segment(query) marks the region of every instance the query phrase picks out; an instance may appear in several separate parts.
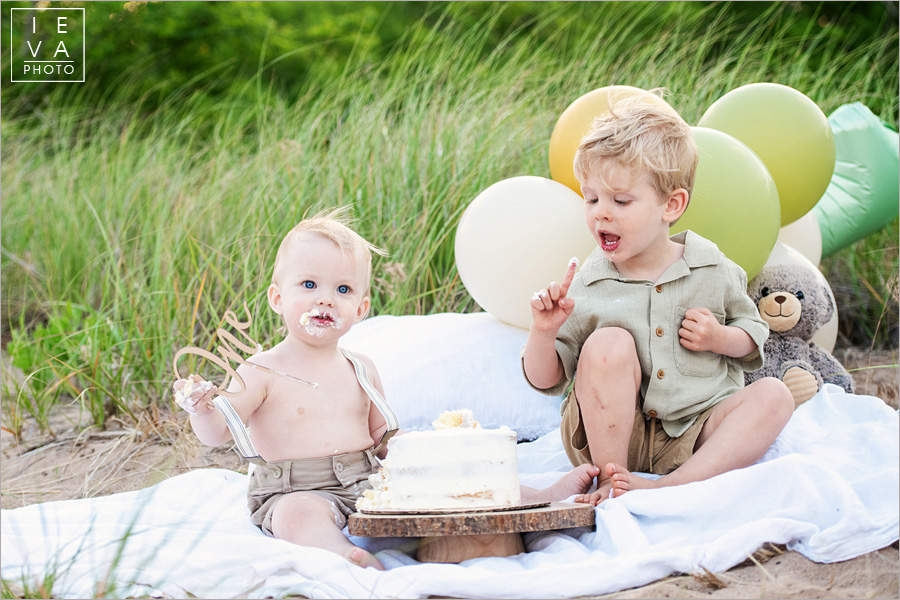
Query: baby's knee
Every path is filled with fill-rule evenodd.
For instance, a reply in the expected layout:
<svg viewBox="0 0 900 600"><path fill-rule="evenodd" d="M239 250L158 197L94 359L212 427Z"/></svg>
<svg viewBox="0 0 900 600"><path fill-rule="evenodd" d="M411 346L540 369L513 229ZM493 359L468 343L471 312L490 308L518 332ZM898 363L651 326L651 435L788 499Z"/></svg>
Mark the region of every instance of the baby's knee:
<svg viewBox="0 0 900 600"><path fill-rule="evenodd" d="M579 361L579 367L588 366L592 371L598 369L622 369L636 364L638 360L636 347L633 337L627 330L616 327L600 328L589 336L581 350Z"/></svg>
<svg viewBox="0 0 900 600"><path fill-rule="evenodd" d="M272 529L276 537L285 537L279 534L279 530L283 531L285 527L289 527L301 523L336 521L335 512L326 500L315 494L310 494L302 492L294 492L283 497L275 506L272 513Z"/></svg>

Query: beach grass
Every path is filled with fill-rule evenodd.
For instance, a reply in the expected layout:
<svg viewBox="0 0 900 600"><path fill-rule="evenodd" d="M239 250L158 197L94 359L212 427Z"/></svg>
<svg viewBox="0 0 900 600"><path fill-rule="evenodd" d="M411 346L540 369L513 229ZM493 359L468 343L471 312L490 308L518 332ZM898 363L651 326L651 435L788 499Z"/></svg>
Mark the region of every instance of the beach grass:
<svg viewBox="0 0 900 600"><path fill-rule="evenodd" d="M773 3L752 27L739 26L726 4L711 4L702 11L682 11L679 4L623 3L612 18L598 5L548 4L549 19L530 22L495 39L488 21L464 30L452 24L452 2L409 31L383 61L373 62L364 52L351 56L341 76L311 74L301 93L289 100L261 73L223 97L204 93L215 81L231 75L228 64L198 75L157 106L125 100L141 89L140 70L124 74L117 90L64 85L39 108L21 105L7 96L2 125L2 328L9 360L24 376L2 378L3 426L16 433L27 416L48 428L48 412L60 402L77 404L96 426L112 415L127 417L152 405L168 406L174 350L190 344L212 350L224 311L250 309L253 337L267 347L277 341L277 321L264 300L275 250L283 234L304 215L337 205L348 205L358 232L390 254L375 258L371 314L423 314L480 310L458 278L454 258L454 231L469 202L492 183L518 175L550 176L546 149L555 121L568 104L591 89L613 84L669 89L668 101L693 125L716 98L741 85L761 81L782 83L806 93L828 114L844 103L861 101L895 128L898 109L897 26L887 25L881 37L851 42L830 37L828 27L812 23L798 32L788 3ZM859 331L875 347L896 346L897 222L824 262L833 287L848 286ZM588 19L589 26L570 30L559 23Z"/></svg>

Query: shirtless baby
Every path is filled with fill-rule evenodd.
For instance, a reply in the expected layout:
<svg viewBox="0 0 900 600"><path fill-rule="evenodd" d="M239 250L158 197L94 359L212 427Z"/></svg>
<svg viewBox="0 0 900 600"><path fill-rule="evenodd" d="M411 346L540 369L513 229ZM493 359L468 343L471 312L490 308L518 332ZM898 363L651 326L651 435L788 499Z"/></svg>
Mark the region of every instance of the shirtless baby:
<svg viewBox="0 0 900 600"><path fill-rule="evenodd" d="M230 401L242 421L249 425L250 440L267 465L253 470L247 498L252 520L268 536L335 552L361 567L385 568L372 554L354 544L341 532L359 497L369 487L368 476L378 468L373 452L387 429L387 422L363 386L370 382L383 397L383 387L373 361L338 347L338 340L368 314L372 252L381 252L343 223L339 210L299 222L284 238L277 253L268 298L269 306L283 318L286 337L271 349L254 355L251 361L267 370L241 365L237 370L247 389ZM195 394L187 406L193 430L204 445L221 445L231 438L224 416L210 404L211 391ZM582 465L545 490L522 489L524 498L560 500L586 490L598 472L592 465ZM204 382L179 380L175 385L185 397L185 386L196 389ZM368 375L358 378L348 354L363 364ZM318 383L318 388L300 385L292 378ZM233 380L228 391L240 389ZM280 372L291 377L275 376Z"/></svg>

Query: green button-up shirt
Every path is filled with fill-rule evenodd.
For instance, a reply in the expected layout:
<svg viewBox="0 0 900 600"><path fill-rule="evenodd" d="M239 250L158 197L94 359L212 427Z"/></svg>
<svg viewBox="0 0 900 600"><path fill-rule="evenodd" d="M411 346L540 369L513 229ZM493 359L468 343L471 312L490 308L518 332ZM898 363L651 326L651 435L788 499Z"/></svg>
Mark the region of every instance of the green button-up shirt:
<svg viewBox="0 0 900 600"><path fill-rule="evenodd" d="M700 413L744 387L743 370L758 370L763 365L763 346L768 334L768 326L760 317L756 307L746 293L747 276L743 269L725 257L712 242L688 230L672 236L672 240L685 246L683 256L668 268L656 282L623 278L598 247L588 258L569 289L568 296L575 300L575 309L557 335L556 348L565 372L563 379L555 386L541 391L550 395L561 395L574 379L581 348L589 336L600 327L618 327L627 330L634 338L642 373L641 391L642 409L645 414L655 412L669 436L678 437L689 427ZM697 352L681 347L678 334L686 310L705 306L723 325L739 327L748 333L758 348L743 358L736 359L707 351Z"/></svg>

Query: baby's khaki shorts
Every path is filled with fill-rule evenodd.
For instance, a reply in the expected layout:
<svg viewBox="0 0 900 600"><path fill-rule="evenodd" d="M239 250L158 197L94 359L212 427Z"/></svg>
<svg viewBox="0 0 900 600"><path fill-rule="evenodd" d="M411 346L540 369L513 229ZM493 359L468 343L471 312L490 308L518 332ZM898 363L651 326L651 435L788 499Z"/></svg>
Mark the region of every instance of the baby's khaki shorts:
<svg viewBox="0 0 900 600"><path fill-rule="evenodd" d="M686 462L693 453L695 444L705 422L714 410L715 405L700 414L696 420L686 432L675 439L667 434L658 418L645 416L639 408L635 410L634 422L628 450L628 464L626 468L633 471L663 475L670 473ZM590 451L579 405L573 388L569 395L560 426L563 446L570 461L574 466L591 463ZM596 465L603 470L605 465Z"/></svg>
<svg viewBox="0 0 900 600"><path fill-rule="evenodd" d="M276 503L286 495L294 492L305 491L322 497L331 505L337 527L342 528L346 525L346 519L355 509L356 500L371 486L367 477L378 469L377 463L370 449L325 457L267 462L266 466L255 466L248 489L248 504L251 514L251 521L268 535L272 536L272 516Z"/></svg>

